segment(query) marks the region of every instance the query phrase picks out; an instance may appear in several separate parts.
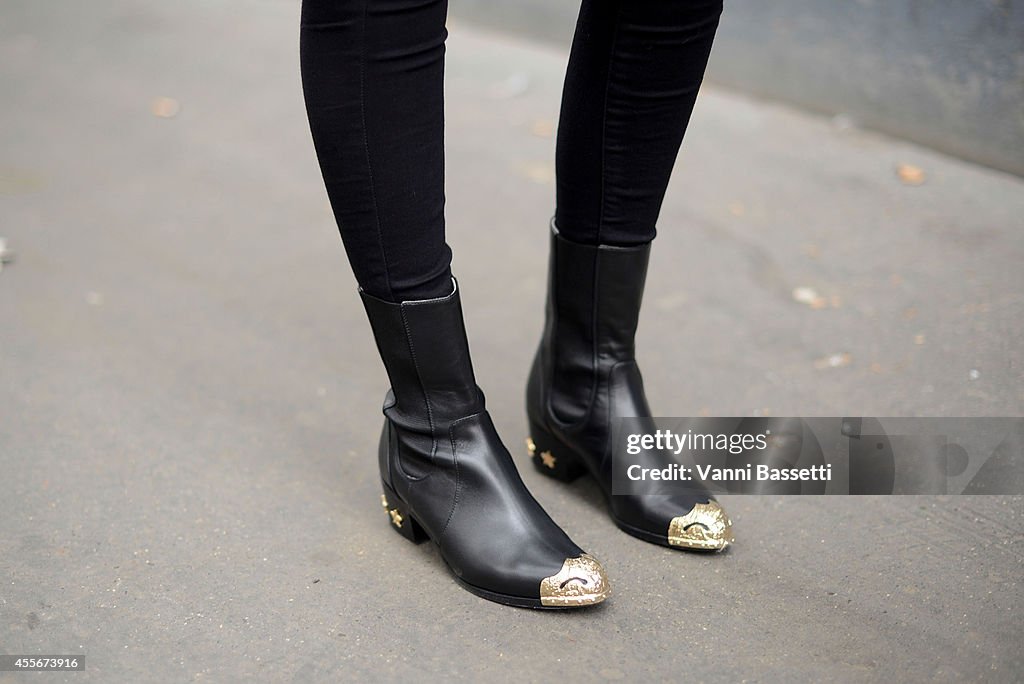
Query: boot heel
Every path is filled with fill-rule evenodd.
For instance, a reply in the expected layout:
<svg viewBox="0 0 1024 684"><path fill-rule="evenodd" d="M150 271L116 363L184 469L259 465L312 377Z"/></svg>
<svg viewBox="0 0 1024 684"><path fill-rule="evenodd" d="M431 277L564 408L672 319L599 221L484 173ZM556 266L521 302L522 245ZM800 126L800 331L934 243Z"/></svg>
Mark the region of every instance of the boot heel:
<svg viewBox="0 0 1024 684"><path fill-rule="evenodd" d="M382 483L384 492L381 496L381 503L389 518L389 522L392 528L408 540L417 544L427 541L429 537L425 531L409 512L407 506L387 484Z"/></svg>
<svg viewBox="0 0 1024 684"><path fill-rule="evenodd" d="M529 420L530 435L526 440L526 445L535 468L543 474L566 483L574 481L587 472L586 468L573 453L536 422Z"/></svg>

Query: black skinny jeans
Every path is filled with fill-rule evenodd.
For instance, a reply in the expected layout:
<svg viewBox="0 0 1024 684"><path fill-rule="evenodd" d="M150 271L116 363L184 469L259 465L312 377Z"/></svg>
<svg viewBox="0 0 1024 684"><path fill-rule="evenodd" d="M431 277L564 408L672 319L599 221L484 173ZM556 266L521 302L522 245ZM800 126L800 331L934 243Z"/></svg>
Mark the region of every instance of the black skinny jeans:
<svg viewBox="0 0 1024 684"><path fill-rule="evenodd" d="M302 0L300 49L303 89L314 144L337 223L357 281L365 291L390 302L444 296L450 292L450 250L444 239L444 115L443 82L447 0ZM556 149L556 225L564 238L587 244L635 245L651 241L669 177L700 86L722 8L722 0L582 0L563 91Z"/></svg>

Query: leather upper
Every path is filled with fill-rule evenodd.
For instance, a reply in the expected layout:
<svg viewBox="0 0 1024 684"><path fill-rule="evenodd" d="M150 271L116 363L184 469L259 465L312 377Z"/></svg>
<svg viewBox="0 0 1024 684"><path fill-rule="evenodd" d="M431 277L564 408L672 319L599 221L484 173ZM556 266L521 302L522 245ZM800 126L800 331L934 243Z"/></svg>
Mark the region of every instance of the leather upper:
<svg viewBox="0 0 1024 684"><path fill-rule="evenodd" d="M384 406L385 421L379 453L382 478L392 488L439 547L443 558L459 578L478 588L507 595L537 597L541 579L557 574L566 560L584 553L543 510L526 488L485 407L484 396L474 379L457 286L449 298L394 304L361 293L391 384Z"/></svg>
<svg viewBox="0 0 1024 684"><path fill-rule="evenodd" d="M530 419L548 431L572 451L599 483L609 501L613 516L620 522L656 534L664 534L673 518L688 512L696 504L713 500L709 493L698 487L687 493L632 495L611 495L612 468L637 463L645 467L662 467L668 463L668 454L648 449L620 464L611 458L613 420L624 417L650 417L651 413L644 392L642 376L635 360L635 338L651 244L629 247L583 245L563 239L552 224L548 295L544 333L531 369L527 387L527 411Z"/></svg>

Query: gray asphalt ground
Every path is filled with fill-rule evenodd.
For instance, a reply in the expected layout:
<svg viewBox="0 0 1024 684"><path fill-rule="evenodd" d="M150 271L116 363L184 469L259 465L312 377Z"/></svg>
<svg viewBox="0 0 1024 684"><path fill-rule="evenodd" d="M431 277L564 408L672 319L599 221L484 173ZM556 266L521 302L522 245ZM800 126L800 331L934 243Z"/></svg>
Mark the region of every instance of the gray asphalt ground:
<svg viewBox="0 0 1024 684"><path fill-rule="evenodd" d="M558 485L527 469L522 383L541 326L548 220L553 204L553 136L566 53L452 23L448 56L448 218L477 371L494 417L534 493L575 540L605 562L615 593L601 608L572 614L517 610L477 599L455 585L431 545L413 546L387 528L374 460L385 381L329 210L304 117L297 67L297 4L291 2L7 1L0 12L0 232L17 258L0 276L0 653L85 653L86 672L35 676L39 681L294 681L474 679L532 681L647 679L701 681L1019 681L1024 673L1022 609L1024 499L1009 497L726 497L739 542L724 555L689 555L641 543L614 529L592 484ZM707 88L698 105L661 217L638 345L651 401L661 415L1023 415L1024 182L906 144L731 93ZM925 183L908 186L895 171L901 163L921 168ZM811 306L792 296L801 287L814 289ZM0 673L0 681L28 681L30 676Z"/></svg>

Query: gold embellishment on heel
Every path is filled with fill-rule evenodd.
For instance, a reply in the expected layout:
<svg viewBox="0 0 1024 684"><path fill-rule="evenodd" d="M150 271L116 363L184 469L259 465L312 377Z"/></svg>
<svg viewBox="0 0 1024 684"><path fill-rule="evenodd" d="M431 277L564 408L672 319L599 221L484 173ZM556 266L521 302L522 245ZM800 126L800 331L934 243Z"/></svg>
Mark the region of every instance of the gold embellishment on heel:
<svg viewBox="0 0 1024 684"><path fill-rule="evenodd" d="M401 529L404 518L397 508L391 509L385 495L383 493L380 498L381 500L381 504L385 511L390 517L392 523L397 527Z"/></svg>
<svg viewBox="0 0 1024 684"><path fill-rule="evenodd" d="M536 446L531 437L527 437L525 441L529 453L532 457L534 455L536 450Z"/></svg>
<svg viewBox="0 0 1024 684"><path fill-rule="evenodd" d="M584 554L579 557L566 559L559 573L543 579L540 584L540 597L542 606L572 607L598 604L610 595L610 585L603 569L596 559L588 554Z"/></svg>
<svg viewBox="0 0 1024 684"><path fill-rule="evenodd" d="M546 467L550 469L554 469L555 467L557 458L549 451L543 451L540 455L541 460Z"/></svg>
<svg viewBox="0 0 1024 684"><path fill-rule="evenodd" d="M722 550L734 541L730 519L720 505L715 500L705 504L701 503L695 504L692 510L686 515L672 518L668 530L668 543L673 546L696 549L715 550Z"/></svg>

